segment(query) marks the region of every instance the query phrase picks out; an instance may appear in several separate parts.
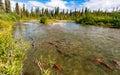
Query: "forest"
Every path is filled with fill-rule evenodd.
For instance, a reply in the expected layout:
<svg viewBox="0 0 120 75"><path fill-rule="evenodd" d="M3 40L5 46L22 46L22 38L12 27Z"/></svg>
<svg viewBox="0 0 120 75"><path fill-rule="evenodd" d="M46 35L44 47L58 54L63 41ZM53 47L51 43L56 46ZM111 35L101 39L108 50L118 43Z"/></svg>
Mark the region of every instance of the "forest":
<svg viewBox="0 0 120 75"><path fill-rule="evenodd" d="M80 10L76 9L72 10L59 9L61 8L57 7L52 10L51 10L47 8L42 8L40 9L39 7L33 8L30 9L32 10L28 10L25 5L24 3L22 8L20 8L18 3L16 3L15 8L12 12L12 10L10 6L11 6L9 1L8 5L6 1L5 6L6 6L5 9L3 6L1 2L1 4L0 8L2 9L4 8L5 14L6 13L13 13L19 16L20 19L38 19L38 20L43 18L43 19L47 18L45 19L49 19L49 21L54 20L52 21L57 20L72 20L76 22L77 23L79 23L85 25L91 25L100 26L109 27L116 28L120 28L120 9L116 8L112 8L114 9L110 12L106 10L106 11L99 10L101 9L91 11L90 9L86 8L80 8ZM51 23L50 21L49 23Z"/></svg>
<svg viewBox="0 0 120 75"><path fill-rule="evenodd" d="M13 30L13 26L16 21L21 21L34 20L38 20L42 23L46 24L50 24L57 20L60 20L73 21L79 24L86 25L98 26L114 28L120 28L120 9L116 8L112 9L114 10L110 12L107 11L97 10L92 11L87 8L79 8L82 10L73 9L75 10L69 10L61 9L58 7L57 7L52 10L47 9L49 8L44 8L40 9L39 7L33 8L30 10L27 9L25 4L24 3L22 8L20 8L19 3L16 3L15 8L16 9L12 9L10 4L10 0L3 0L5 1L3 4L2 0L0 0L0 75L19 75L21 72L23 68L21 67L23 66L22 61L26 52L26 51L29 47L29 43L28 42L24 42L22 38L16 39L13 38L12 34ZM25 46L22 48L21 50L21 46Z"/></svg>

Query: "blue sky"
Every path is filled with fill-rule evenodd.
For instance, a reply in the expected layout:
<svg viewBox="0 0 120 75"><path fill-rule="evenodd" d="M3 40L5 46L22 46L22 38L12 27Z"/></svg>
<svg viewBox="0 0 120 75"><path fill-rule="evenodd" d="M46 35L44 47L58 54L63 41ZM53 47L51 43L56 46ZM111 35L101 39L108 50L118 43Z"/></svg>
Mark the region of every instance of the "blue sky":
<svg viewBox="0 0 120 75"><path fill-rule="evenodd" d="M98 9L111 11L112 10L114 9L112 8L118 8L116 7L120 8L120 0L11 0L12 6L14 9L15 5L14 6L15 2L18 2L21 8L24 3L26 6L26 8L30 9L32 7L47 8L52 9L56 7L59 7L61 9L76 9L74 8L78 9L85 8L86 7L90 9L91 10L98 10Z"/></svg>
<svg viewBox="0 0 120 75"><path fill-rule="evenodd" d="M49 2L53 2L54 1L55 3L58 2L66 2L65 6L68 7L72 6L72 8L78 8L78 6L83 5L81 4L85 2L85 0L13 0L13 1L18 2L25 3L29 3L30 1L37 2L45 4ZM61 7L62 7L62 6L61 5Z"/></svg>
<svg viewBox="0 0 120 75"><path fill-rule="evenodd" d="M77 3L78 2L85 2L85 0L61 0L63 1L67 1L68 2L73 1ZM34 0L32 1L37 1L45 3L49 1L52 1L50 0ZM31 0L16 0L14 1L23 2L27 2Z"/></svg>

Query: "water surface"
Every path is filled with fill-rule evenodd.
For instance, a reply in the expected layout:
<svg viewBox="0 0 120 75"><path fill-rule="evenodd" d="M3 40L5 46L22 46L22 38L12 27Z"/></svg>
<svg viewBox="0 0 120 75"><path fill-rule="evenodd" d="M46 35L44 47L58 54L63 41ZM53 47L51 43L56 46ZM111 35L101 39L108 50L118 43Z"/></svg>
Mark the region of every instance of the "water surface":
<svg viewBox="0 0 120 75"><path fill-rule="evenodd" d="M43 60L47 61L48 60L54 61L57 65L58 64L63 68L62 71L58 71L53 69L51 72L51 75L120 75L120 67L118 66L116 67L112 60L118 60L116 61L120 62L120 29L115 29L99 27L91 26L83 26L79 24L77 24L73 22L68 22L56 23L52 25L48 25L48 26L38 23L40 22L33 21L29 21L27 22L15 25L14 28L14 34L15 38L19 38L19 36L22 36L25 41L30 41L31 43L31 48L27 51L25 59L23 63L24 63L24 75L39 75L40 73L38 66L34 63L35 59L40 59L40 56ZM102 60L107 64L109 64L113 69L112 71L104 66L94 61L91 61L92 58L98 58Z"/></svg>

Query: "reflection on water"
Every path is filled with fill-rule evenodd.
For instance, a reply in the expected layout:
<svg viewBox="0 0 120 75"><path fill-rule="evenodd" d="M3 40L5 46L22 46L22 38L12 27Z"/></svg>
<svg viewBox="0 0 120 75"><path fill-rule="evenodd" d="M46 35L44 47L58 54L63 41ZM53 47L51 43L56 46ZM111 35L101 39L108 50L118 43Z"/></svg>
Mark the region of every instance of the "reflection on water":
<svg viewBox="0 0 120 75"><path fill-rule="evenodd" d="M63 67L63 70L59 72L58 71L54 71L50 74L53 75L120 75L120 66L117 66L116 68L115 64L113 64L112 60L118 60L116 61L120 62L120 30L118 29L104 28L100 27L88 26L83 26L79 24L77 24L73 22L69 22L55 23L52 25L48 26L41 24L39 24L39 22L30 21L28 22L23 23L19 24L16 24L14 27L14 34L15 38L18 38L20 34L26 41L31 41L32 44L34 42L35 47L32 47L27 51L26 58L24 61L24 71L25 75L39 75L39 69L34 63L34 58L40 58L40 56L41 56L45 57L42 59L46 59L50 56L53 61L53 58L55 62ZM110 65L113 69L113 71L110 70L103 65L101 65L98 63L94 61L88 60L94 58L98 58L104 61L105 63ZM52 45L49 43L56 44L57 46Z"/></svg>

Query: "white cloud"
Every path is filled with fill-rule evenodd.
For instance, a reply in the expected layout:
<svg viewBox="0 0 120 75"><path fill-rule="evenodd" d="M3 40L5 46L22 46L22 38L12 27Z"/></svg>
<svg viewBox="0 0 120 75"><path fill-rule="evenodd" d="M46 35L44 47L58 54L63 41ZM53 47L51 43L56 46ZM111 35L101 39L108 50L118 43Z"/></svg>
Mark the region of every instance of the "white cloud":
<svg viewBox="0 0 120 75"><path fill-rule="evenodd" d="M67 5L67 1L59 0L51 0L45 3L40 2L36 0L30 0L26 2L18 2L20 7L22 8L24 3L26 6L27 9L28 7L29 11L32 7L36 8L34 7L45 8L54 9L55 7L59 7L61 9L69 9L69 7L67 7L66 3ZM16 0L15 2L15 0L11 0L11 6L13 10L15 7Z"/></svg>
<svg viewBox="0 0 120 75"><path fill-rule="evenodd" d="M115 8L120 7L120 0L89 0L85 2L84 2L82 6L83 7L87 7L92 10L96 10L100 9L105 11L106 10L110 11L114 9L112 8Z"/></svg>
<svg viewBox="0 0 120 75"><path fill-rule="evenodd" d="M15 0L11 0L11 7L13 11L15 8L16 3ZM26 6L27 4L27 3L19 2L19 7L22 8L24 3Z"/></svg>
<svg viewBox="0 0 120 75"><path fill-rule="evenodd" d="M51 1L46 3L45 5L48 7L55 8L55 7L59 7L61 9L70 9L66 6L67 2L68 1L58 0L51 0Z"/></svg>
<svg viewBox="0 0 120 75"><path fill-rule="evenodd" d="M32 0L28 2L28 5L32 7L35 7L46 8L45 4L41 2L36 1L32 1Z"/></svg>
<svg viewBox="0 0 120 75"><path fill-rule="evenodd" d="M67 2L68 1L58 0L50 0L49 2L43 3L35 0L32 0L28 1L28 6L34 7L45 8L54 9L52 8L59 7L61 9L70 9L66 6Z"/></svg>
<svg viewBox="0 0 120 75"><path fill-rule="evenodd" d="M11 1L11 7L13 11L15 7L15 5L16 2L15 1Z"/></svg>
<svg viewBox="0 0 120 75"><path fill-rule="evenodd" d="M112 11L114 7L115 8L119 7L120 9L120 0L85 0L87 1L83 3L78 5L78 7L76 4L77 0L75 3L75 0L74 1L70 1L68 2L64 0L50 0L44 3L40 2L36 0L29 0L26 2L19 2L19 5L22 9L24 3L26 5L26 9L27 7L30 11L31 7L34 7L45 8L54 9L55 7L59 7L61 9L73 9L74 11L75 8L78 9L82 8L87 7L91 10L99 10L97 9ZM13 10L15 7L16 0L11 0L11 6Z"/></svg>

